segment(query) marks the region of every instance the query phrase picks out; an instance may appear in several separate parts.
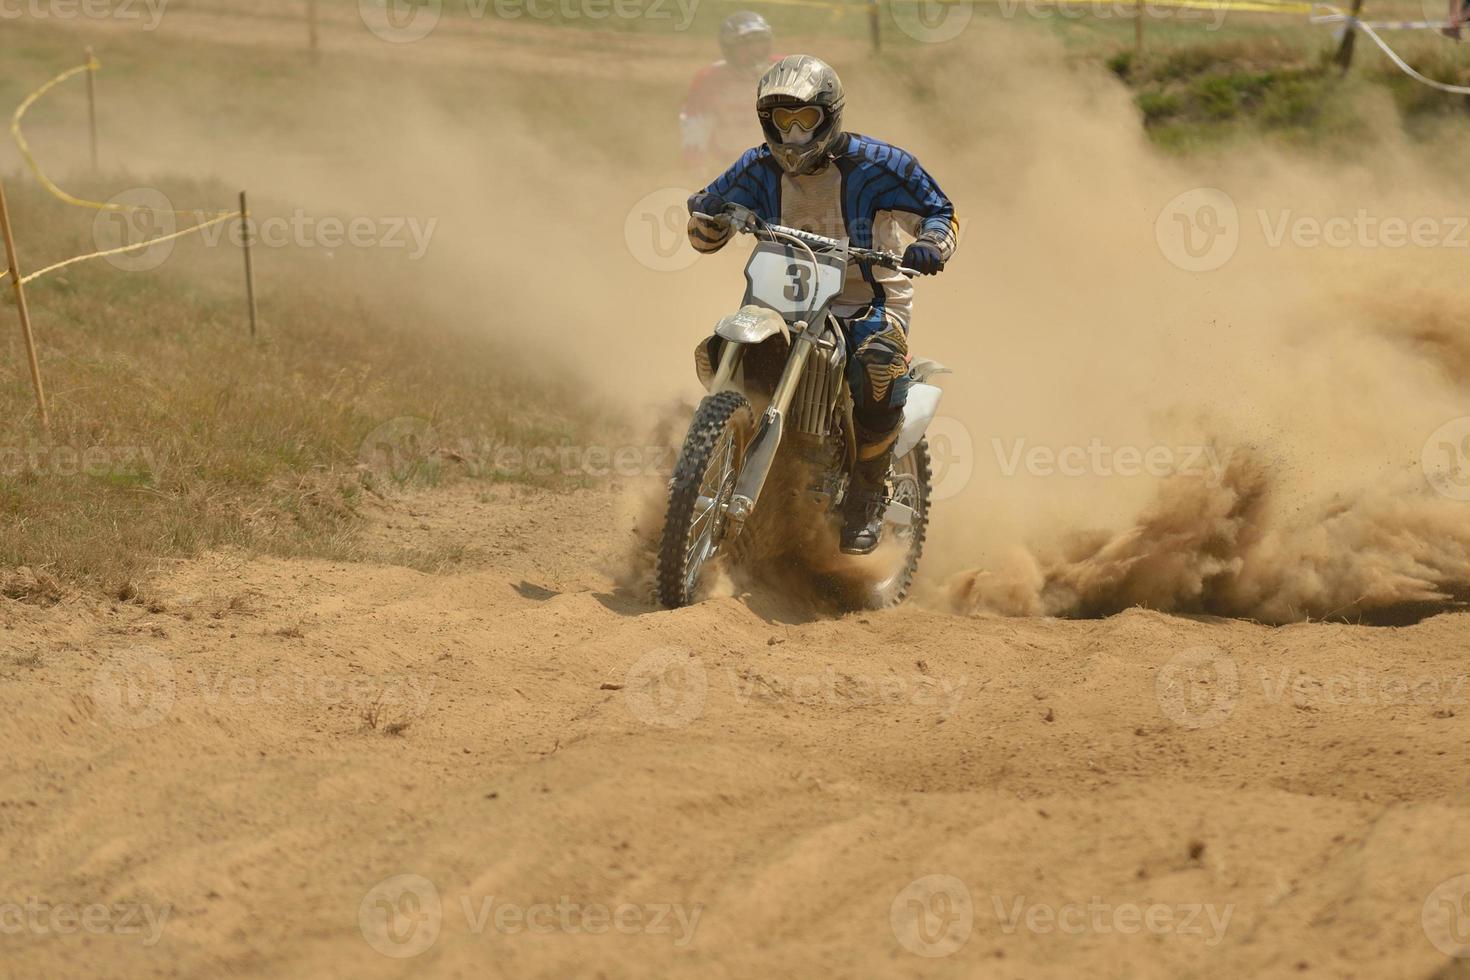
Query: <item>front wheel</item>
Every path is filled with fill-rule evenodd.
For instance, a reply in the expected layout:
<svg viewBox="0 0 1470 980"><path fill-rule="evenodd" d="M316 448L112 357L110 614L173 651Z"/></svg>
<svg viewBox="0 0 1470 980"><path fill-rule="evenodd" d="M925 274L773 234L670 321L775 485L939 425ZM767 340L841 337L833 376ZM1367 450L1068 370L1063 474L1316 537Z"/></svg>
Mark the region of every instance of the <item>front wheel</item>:
<svg viewBox="0 0 1470 980"><path fill-rule="evenodd" d="M739 392L725 391L704 398L695 413L670 482L669 504L659 550L656 587L659 602L669 609L691 604L707 564L720 549L726 528L725 515L754 430L754 413L748 400Z"/></svg>

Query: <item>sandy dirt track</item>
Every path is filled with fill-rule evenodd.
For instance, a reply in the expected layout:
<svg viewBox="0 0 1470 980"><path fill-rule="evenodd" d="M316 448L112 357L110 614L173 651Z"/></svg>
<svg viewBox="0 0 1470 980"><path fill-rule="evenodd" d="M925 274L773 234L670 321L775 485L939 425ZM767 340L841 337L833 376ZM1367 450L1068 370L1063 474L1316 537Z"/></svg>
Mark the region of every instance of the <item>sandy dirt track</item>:
<svg viewBox="0 0 1470 980"><path fill-rule="evenodd" d="M769 594L728 596L669 613L620 584L634 536L618 494L458 486L401 499L375 513L370 533L390 550L465 551L452 572L216 555L167 569L137 601L39 606L0 598L0 843L0 977L795 977L1470 978L1470 815L1470 615L1447 613L1401 629L1304 622L1279 628L1136 609L1104 620L966 617L923 604L834 620ZM1044 445L1213 443L1192 421L1199 406L1261 409L1278 515L1254 525L1212 497L1163 508L1139 550L1215 565L1284 527L1286 546L1266 548L1263 594L1341 573L1349 601L1371 584L1460 585L1466 554L1462 503L1428 496L1417 453L1440 422L1462 415L1467 371L1429 374L1425 360L1465 365L1462 330L1424 353L1414 318L1388 317L1404 337L1361 326L1352 265L1305 276L1279 252L1249 249L1204 286L1178 275L1156 241L1155 218L1174 194L1220 183L1211 168L1159 163L1143 143L1130 96L1087 75L1075 80L1000 33L973 61L974 106L927 140L928 109L853 101L899 143L917 134L976 224L963 265L926 299L923 350L961 369L947 408L972 423L982 459L992 436ZM624 252L624 214L671 177L614 171L594 196L577 157L511 142L494 125L427 113L420 129L381 131L362 184L422 172L423 198L386 204L362 190L322 193L337 178L325 150L301 178L297 154L249 166L222 145L232 183L360 213L500 217L520 202L446 203L431 190L464 193L465 159L539 171L545 180L525 200L562 199L585 207L545 233L559 244L594 226L587 254L608 263L627 295L657 295L681 320L634 325L663 340L687 390L692 309L710 281L655 274ZM448 24L426 44L377 43L347 7L329 10L323 53L386 80L357 92L369 106L408 76L378 66L481 66L506 103L543 77L666 83L667 98L587 135L631 132L674 151L673 111L705 41L573 33L542 25ZM1026 523L1061 537L1077 523L1057 482L981 475L970 496L947 501L929 573L975 568L997 551L966 532ZM1278 189L1236 179L1242 214L1274 205L1350 214L1365 200L1389 215L1464 213L1460 197L1402 201L1322 180L1318 169L1285 169ZM157 47L300 52L305 25L179 5L157 32ZM470 238L445 231L440 255L464 255L476 275L500 254ZM1100 501L1125 530L1146 502L1077 493L1089 526ZM565 295L559 317L614 335L578 296ZM1188 424L1158 433L1133 419L1183 406ZM78 23L72 53L123 29ZM1258 425L1223 428L1226 447L1257 446ZM1396 171L1364 172L1363 185L1415 188ZM891 80L854 71L848 81L879 97ZM1380 476L1385 458L1410 478L1418 497ZM314 116L355 118L320 94ZM1156 277L1141 324L1137 281ZM489 298L463 289L476 323ZM1119 390L1152 392L1149 404L1123 404ZM1310 610L1345 608L1330 588ZM985 334L966 334L973 310L984 310ZM1097 182L1069 173L1085 153ZM1446 303L1443 323L1464 324L1461 306ZM649 378L672 371L650 354Z"/></svg>
<svg viewBox="0 0 1470 980"><path fill-rule="evenodd" d="M968 619L918 608L814 620L768 596L730 597L667 613L614 586L609 574L631 535L610 493L457 488L419 495L384 509L372 532L387 541L461 540L466 570L437 577L395 567L212 557L177 568L141 604L32 606L5 600L0 726L10 763L0 781L2 976L26 976L1202 976L1430 977L1466 975L1451 953L1464 938L1466 795L1465 615L1443 615L1401 630L1317 624L1272 628L1135 611L1102 621Z"/></svg>

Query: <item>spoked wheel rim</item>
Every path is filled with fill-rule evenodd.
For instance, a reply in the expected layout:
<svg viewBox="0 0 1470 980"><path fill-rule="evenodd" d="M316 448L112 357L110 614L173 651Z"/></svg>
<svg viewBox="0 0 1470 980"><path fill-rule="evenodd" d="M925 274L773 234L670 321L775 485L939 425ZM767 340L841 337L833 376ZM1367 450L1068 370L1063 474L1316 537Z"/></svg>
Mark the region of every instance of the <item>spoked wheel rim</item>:
<svg viewBox="0 0 1470 980"><path fill-rule="evenodd" d="M666 608L675 609L692 603L711 558L723 553L732 529L727 515L754 426L753 414L747 398L736 391L722 391L704 398L696 410L669 483L669 503L659 545L655 591L659 602Z"/></svg>
<svg viewBox="0 0 1470 980"><path fill-rule="evenodd" d="M889 514L895 505L907 507L912 515L908 524L887 523L886 532L902 545L902 553L895 556L895 566L889 575L872 585L873 593L885 603L898 600L896 593L905 588L911 575L916 544L921 544L922 539L916 539L925 517L924 510L924 495L914 450L895 462L890 481Z"/></svg>
<svg viewBox="0 0 1470 980"><path fill-rule="evenodd" d="M684 585L685 593L692 597L704 566L718 551L725 525L726 512L738 477L735 433L733 426L726 426L710 455L711 463L703 475L685 544L686 550Z"/></svg>

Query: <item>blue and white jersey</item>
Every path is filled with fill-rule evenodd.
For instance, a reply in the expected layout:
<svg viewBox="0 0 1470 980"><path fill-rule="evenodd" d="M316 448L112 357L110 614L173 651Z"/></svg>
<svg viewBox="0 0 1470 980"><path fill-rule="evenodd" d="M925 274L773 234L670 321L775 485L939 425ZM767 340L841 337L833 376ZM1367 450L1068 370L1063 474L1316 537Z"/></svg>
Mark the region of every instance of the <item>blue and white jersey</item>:
<svg viewBox="0 0 1470 980"><path fill-rule="evenodd" d="M957 223L952 203L912 155L887 143L858 134L845 134L831 165L816 174L791 177L783 171L764 144L746 151L732 167L704 190L749 208L764 220L834 238L849 238L854 246L901 251L919 236L937 246L947 262L956 248ZM899 272L855 261L849 265L845 287L833 309L841 317L870 306L896 315L906 327L912 300L913 285ZM701 251L713 251L724 242L694 240L693 245Z"/></svg>

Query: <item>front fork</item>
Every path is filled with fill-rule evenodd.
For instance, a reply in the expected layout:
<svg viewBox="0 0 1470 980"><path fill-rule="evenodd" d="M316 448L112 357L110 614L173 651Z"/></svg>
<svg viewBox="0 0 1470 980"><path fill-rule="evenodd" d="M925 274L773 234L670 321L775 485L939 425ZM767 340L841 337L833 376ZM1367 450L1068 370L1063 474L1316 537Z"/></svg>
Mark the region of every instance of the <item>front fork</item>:
<svg viewBox="0 0 1470 980"><path fill-rule="evenodd" d="M797 321L792 351L744 460L726 515L731 539L738 535L755 507L771 470L782 439L785 417L804 371L807 360L816 344L820 330L804 321ZM738 345L730 344L709 389L716 392L729 383L736 365Z"/></svg>

